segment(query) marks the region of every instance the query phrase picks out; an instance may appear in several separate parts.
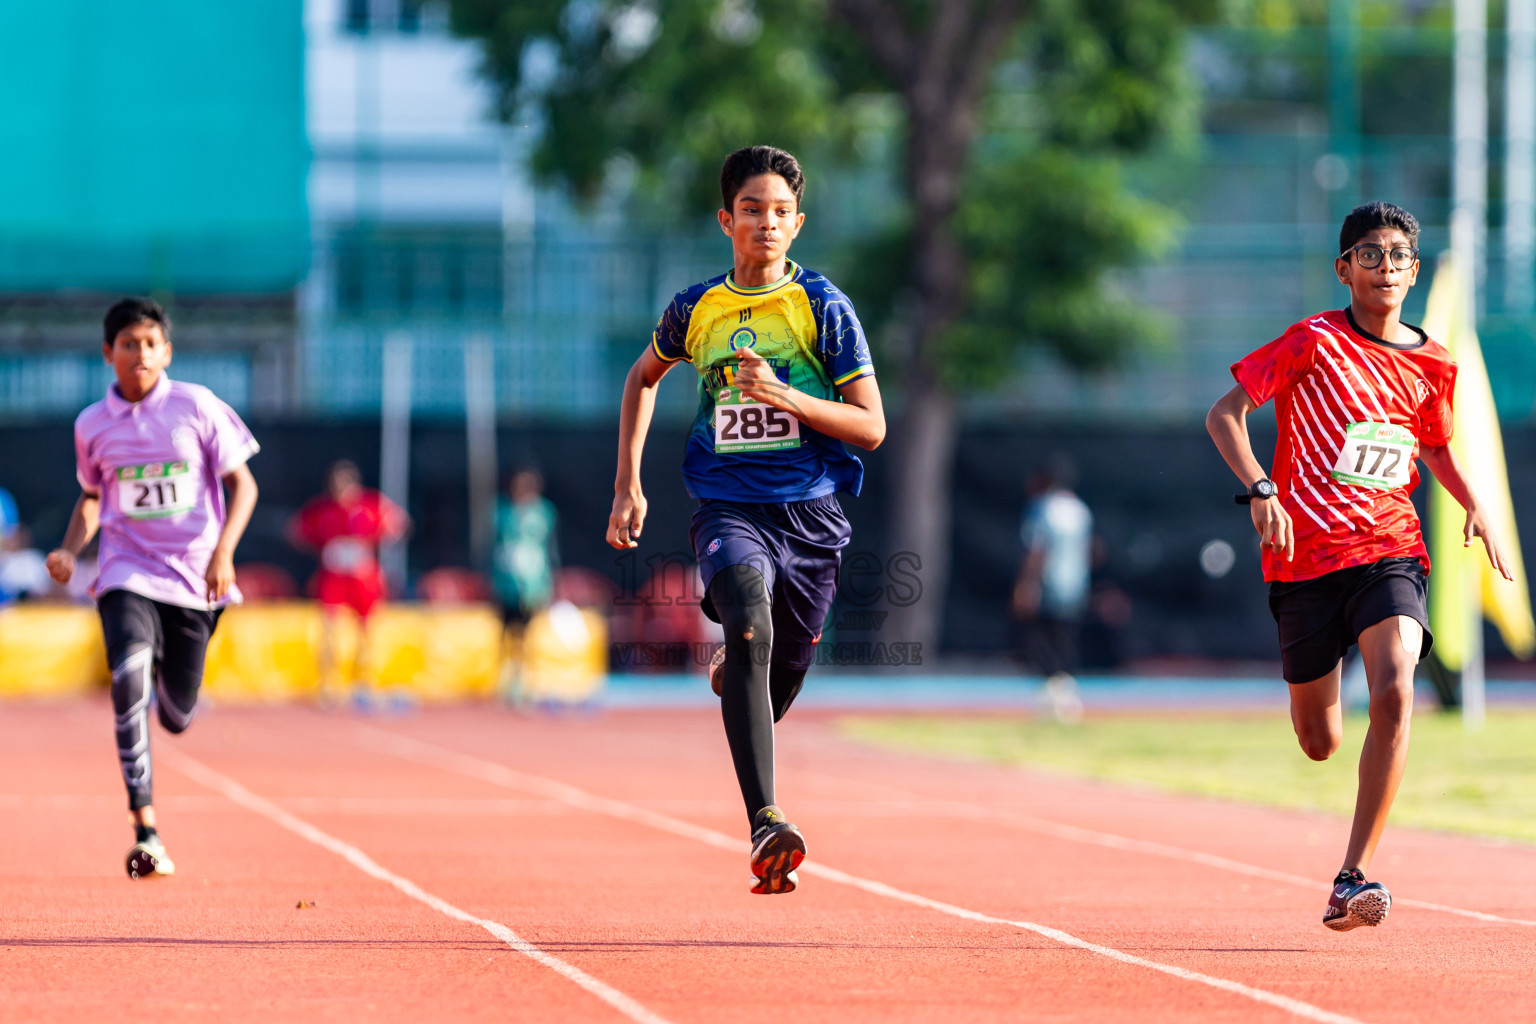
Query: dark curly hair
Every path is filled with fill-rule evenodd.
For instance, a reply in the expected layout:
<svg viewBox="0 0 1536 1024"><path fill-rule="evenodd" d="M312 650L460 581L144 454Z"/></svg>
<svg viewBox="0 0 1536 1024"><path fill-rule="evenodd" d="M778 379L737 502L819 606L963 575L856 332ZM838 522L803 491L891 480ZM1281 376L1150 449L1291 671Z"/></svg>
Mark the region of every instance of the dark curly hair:
<svg viewBox="0 0 1536 1024"><path fill-rule="evenodd" d="M720 187L725 210L732 211L735 198L748 179L763 174L775 174L782 177L795 197L797 205L802 201L805 185L804 175L796 158L787 151L766 145L739 148L725 159L720 176Z"/></svg>
<svg viewBox="0 0 1536 1024"><path fill-rule="evenodd" d="M1417 249L1420 230L1420 226L1413 214L1394 204L1381 201L1373 201L1356 207L1345 217L1340 234L1340 253L1344 253L1355 245L1368 233L1379 228L1395 228L1405 233L1412 248Z"/></svg>

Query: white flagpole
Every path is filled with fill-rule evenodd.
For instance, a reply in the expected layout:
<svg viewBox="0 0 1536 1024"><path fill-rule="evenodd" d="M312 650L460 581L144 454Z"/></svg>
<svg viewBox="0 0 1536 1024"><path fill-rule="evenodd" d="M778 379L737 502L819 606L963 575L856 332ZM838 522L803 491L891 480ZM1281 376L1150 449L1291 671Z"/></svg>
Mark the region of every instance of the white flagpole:
<svg viewBox="0 0 1536 1024"><path fill-rule="evenodd" d="M385 496L402 508L408 508L409 494L413 337L406 331L392 331L385 338L383 352L381 416L380 489ZM402 593L407 575L407 541L403 539L383 546L380 555L381 565L395 592Z"/></svg>
<svg viewBox="0 0 1536 1024"><path fill-rule="evenodd" d="M496 399L493 344L489 335L479 331L466 341L464 352L466 429L471 566L482 570L489 564L494 531L494 508L497 488L498 468L496 426Z"/></svg>
<svg viewBox="0 0 1536 1024"><path fill-rule="evenodd" d="M1453 132L1451 241L1465 270L1466 321L1475 325L1485 273L1485 243L1487 219L1487 0L1454 0ZM1462 670L1463 727L1472 732L1482 727L1484 708L1481 589L1477 571L1465 574L1468 582L1462 595L1468 624Z"/></svg>
<svg viewBox="0 0 1536 1024"><path fill-rule="evenodd" d="M1506 117L1505 142L1504 312L1514 314L1530 314L1536 306L1536 0L1507 0L1507 44L1505 106Z"/></svg>
<svg viewBox="0 0 1536 1024"><path fill-rule="evenodd" d="M1474 300L1478 297L1485 274L1484 264L1487 215L1487 21L1486 0L1454 0L1453 134L1452 173L1452 226L1470 230L1469 246L1459 250L1469 258Z"/></svg>

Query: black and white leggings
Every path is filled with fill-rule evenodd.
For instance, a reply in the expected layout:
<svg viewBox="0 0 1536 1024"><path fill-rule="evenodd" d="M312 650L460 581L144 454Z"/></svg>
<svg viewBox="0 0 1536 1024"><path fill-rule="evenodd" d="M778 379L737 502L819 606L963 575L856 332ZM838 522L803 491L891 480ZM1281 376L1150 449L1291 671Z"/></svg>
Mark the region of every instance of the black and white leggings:
<svg viewBox="0 0 1536 1024"><path fill-rule="evenodd" d="M221 612L186 608L155 601L129 591L113 590L99 596L98 605L112 678L111 689L118 751L131 811L152 804L152 774L147 713L154 701L161 724L171 733L182 733L192 721L203 674L207 646Z"/></svg>

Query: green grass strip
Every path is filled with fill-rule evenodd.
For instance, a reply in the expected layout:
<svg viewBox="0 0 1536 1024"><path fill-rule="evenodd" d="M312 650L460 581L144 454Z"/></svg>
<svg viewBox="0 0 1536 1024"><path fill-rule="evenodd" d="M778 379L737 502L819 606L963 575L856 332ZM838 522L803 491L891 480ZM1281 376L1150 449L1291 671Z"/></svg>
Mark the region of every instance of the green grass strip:
<svg viewBox="0 0 1536 1024"><path fill-rule="evenodd" d="M1329 762L1312 762L1300 752L1285 714L1155 714L1090 716L1078 726L1064 726L1043 718L1012 716L859 716L839 721L845 736L888 749L1050 769L1080 777L1141 783L1169 791L1231 798L1261 804L1353 814L1359 750L1367 724L1363 716L1346 717L1344 745ZM1490 712L1483 732L1467 735L1457 716L1426 713L1414 718L1407 772L1392 812L1393 823L1536 841L1536 711Z"/></svg>

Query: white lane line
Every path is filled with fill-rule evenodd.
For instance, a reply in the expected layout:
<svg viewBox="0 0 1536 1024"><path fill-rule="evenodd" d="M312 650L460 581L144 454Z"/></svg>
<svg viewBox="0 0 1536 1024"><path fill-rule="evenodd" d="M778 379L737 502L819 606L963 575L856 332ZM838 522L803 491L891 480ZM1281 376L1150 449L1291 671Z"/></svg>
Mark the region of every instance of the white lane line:
<svg viewBox="0 0 1536 1024"><path fill-rule="evenodd" d="M280 803L294 812L346 816L389 816L403 818L427 816L570 816L574 810L565 805L545 800L520 799L390 798L355 797L286 797Z"/></svg>
<svg viewBox="0 0 1536 1024"><path fill-rule="evenodd" d="M934 816L948 816L1005 825L1059 839L1129 852L1153 855L1320 891L1330 890L1331 883L1318 884L1317 879L1279 871L1195 850L1068 825L1019 813L998 811L984 806L955 801L931 801L916 793L881 782L822 774L822 778L838 781L849 781L900 796L922 809L918 812ZM1393 904L1455 915L1488 923L1536 927L1536 920L1519 919L1476 910L1394 895Z"/></svg>
<svg viewBox="0 0 1536 1024"><path fill-rule="evenodd" d="M578 808L699 841L741 855L748 844L723 833L589 792L551 779L520 772L497 763L378 728L361 725L358 730L366 746L411 761L445 769L511 789L538 794ZM1084 940L1058 929L1026 921L996 917L912 893L878 881L867 879L809 860L798 871L881 896L973 922L1018 928L1071 947L1241 996L1285 1011L1299 1017L1328 1024L1363 1024L1358 1020L1296 999L1226 979L1150 960Z"/></svg>
<svg viewBox="0 0 1536 1024"><path fill-rule="evenodd" d="M1117 949L1083 940L1064 931L1028 921L1003 919L907 892L877 881L867 880L815 862L805 862L799 870L824 877L865 891L975 922L1010 926L1032 932L1067 946L1091 952L1127 964L1142 967L1239 995L1276 1007L1306 1019L1335 1024L1362 1024L1357 1019L1329 1011L1308 1003L1237 982L1136 956Z"/></svg>
<svg viewBox="0 0 1536 1024"><path fill-rule="evenodd" d="M247 789L234 780L183 753L162 750L158 752L158 759L229 800L338 855L369 876L389 884L402 893L455 920L480 927L513 949L572 982L638 1024L671 1024L667 1020L647 1008L628 995L595 978L571 964L539 949L503 924L473 915L424 890L413 882L384 868L359 849L324 832Z"/></svg>
<svg viewBox="0 0 1536 1024"><path fill-rule="evenodd" d="M1199 851L1072 826L1024 815L1001 813L982 807L961 803L947 804L957 816L1009 825L1050 837L1128 852L1147 854L1201 865L1253 877L1319 890L1328 890L1329 884L1320 885L1316 879L1274 870ZM1436 911L1491 923L1536 927L1536 921L1506 917L1490 913L1394 895L1393 905Z"/></svg>

